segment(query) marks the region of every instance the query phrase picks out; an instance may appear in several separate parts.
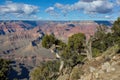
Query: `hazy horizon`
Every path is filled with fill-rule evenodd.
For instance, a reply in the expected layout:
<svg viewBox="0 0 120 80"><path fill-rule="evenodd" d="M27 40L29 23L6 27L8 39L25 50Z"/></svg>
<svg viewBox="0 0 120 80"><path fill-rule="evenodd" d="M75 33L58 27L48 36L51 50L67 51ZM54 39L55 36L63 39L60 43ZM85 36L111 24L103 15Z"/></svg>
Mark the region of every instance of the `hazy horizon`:
<svg viewBox="0 0 120 80"><path fill-rule="evenodd" d="M11 20L8 19L9 20L5 19L7 20L0 20L1 21L115 21L117 19L113 20L39 20L35 19L37 20L27 19L23 19L25 20L21 19L20 19L13 20L15 19Z"/></svg>

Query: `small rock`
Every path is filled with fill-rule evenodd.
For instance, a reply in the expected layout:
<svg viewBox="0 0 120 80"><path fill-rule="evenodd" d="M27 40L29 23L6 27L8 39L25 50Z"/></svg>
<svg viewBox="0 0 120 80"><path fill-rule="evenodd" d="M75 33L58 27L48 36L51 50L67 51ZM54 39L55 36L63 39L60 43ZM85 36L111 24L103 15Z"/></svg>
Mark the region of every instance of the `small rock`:
<svg viewBox="0 0 120 80"><path fill-rule="evenodd" d="M115 71L115 68L111 68L112 71Z"/></svg>
<svg viewBox="0 0 120 80"><path fill-rule="evenodd" d="M116 56L113 56L113 59L116 59Z"/></svg>
<svg viewBox="0 0 120 80"><path fill-rule="evenodd" d="M103 74L104 72L104 71L100 69L98 72L99 74Z"/></svg>
<svg viewBox="0 0 120 80"><path fill-rule="evenodd" d="M115 71L115 68L112 68L112 64L111 66L109 62L107 62L102 65L102 70L108 72Z"/></svg>
<svg viewBox="0 0 120 80"><path fill-rule="evenodd" d="M99 77L99 73L96 73L95 76L95 78L98 78Z"/></svg>
<svg viewBox="0 0 120 80"><path fill-rule="evenodd" d="M108 70L106 69L110 68L110 63L108 62L104 63L102 66L102 70Z"/></svg>
<svg viewBox="0 0 120 80"><path fill-rule="evenodd" d="M90 68L89 66L90 72L94 72L96 69L95 68L90 66Z"/></svg>
<svg viewBox="0 0 120 80"><path fill-rule="evenodd" d="M68 80L69 76L68 74L64 74L66 75L59 76L57 80Z"/></svg>
<svg viewBox="0 0 120 80"><path fill-rule="evenodd" d="M117 64L116 60L115 62L114 60L111 64L112 66Z"/></svg>

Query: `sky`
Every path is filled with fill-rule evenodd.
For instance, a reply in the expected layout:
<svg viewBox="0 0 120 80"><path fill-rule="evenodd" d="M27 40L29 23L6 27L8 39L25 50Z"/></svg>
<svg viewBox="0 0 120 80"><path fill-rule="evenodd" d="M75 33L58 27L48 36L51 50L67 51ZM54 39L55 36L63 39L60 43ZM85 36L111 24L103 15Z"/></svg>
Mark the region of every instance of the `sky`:
<svg viewBox="0 0 120 80"><path fill-rule="evenodd" d="M120 0L0 0L0 20L113 20L117 19L120 15Z"/></svg>

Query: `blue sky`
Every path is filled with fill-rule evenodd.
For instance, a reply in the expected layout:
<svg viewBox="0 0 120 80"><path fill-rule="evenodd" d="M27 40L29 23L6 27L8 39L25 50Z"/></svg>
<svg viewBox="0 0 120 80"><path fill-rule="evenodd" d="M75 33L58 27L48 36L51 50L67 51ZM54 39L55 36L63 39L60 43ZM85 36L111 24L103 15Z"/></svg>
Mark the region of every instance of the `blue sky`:
<svg viewBox="0 0 120 80"><path fill-rule="evenodd" d="M1 0L0 3L0 19L3 20L114 20L118 17L120 16L120 0Z"/></svg>

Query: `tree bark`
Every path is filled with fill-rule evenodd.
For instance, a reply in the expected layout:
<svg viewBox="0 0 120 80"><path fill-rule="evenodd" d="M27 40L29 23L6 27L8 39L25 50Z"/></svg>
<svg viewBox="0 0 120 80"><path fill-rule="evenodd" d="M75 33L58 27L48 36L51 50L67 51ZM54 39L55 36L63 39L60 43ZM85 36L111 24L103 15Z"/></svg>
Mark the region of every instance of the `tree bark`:
<svg viewBox="0 0 120 80"><path fill-rule="evenodd" d="M56 47L57 47L59 46L54 46L54 49L53 46L51 50L50 48L51 53L55 53L56 54L56 58L60 60L60 65L59 69L59 73L60 75L64 66L64 62L61 58L61 57L57 51L56 53Z"/></svg>
<svg viewBox="0 0 120 80"><path fill-rule="evenodd" d="M90 39L88 40L86 40L86 51L88 60L91 60L92 58L92 40Z"/></svg>

